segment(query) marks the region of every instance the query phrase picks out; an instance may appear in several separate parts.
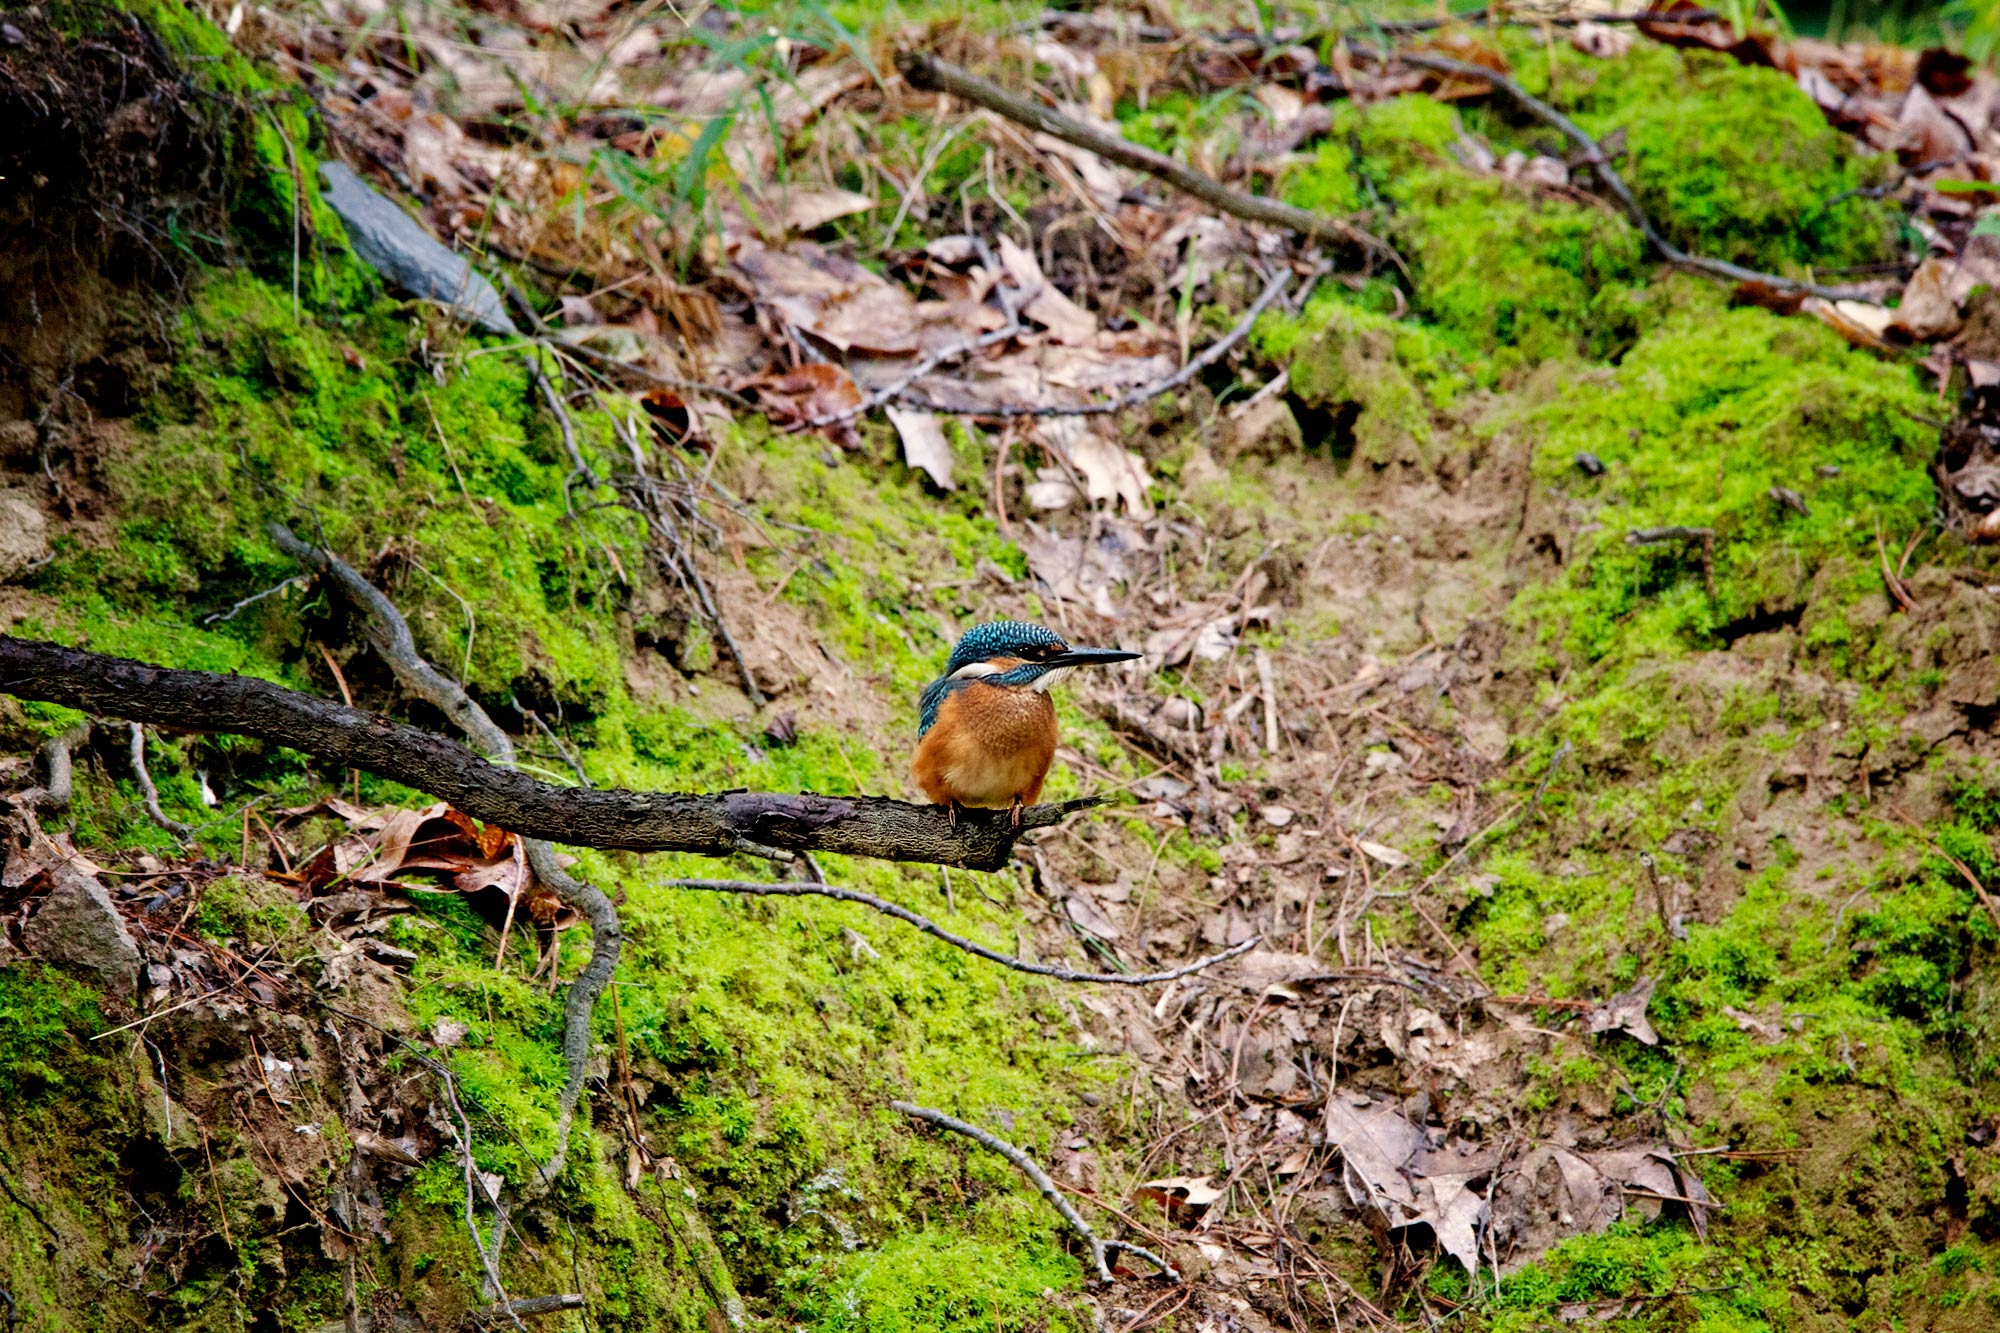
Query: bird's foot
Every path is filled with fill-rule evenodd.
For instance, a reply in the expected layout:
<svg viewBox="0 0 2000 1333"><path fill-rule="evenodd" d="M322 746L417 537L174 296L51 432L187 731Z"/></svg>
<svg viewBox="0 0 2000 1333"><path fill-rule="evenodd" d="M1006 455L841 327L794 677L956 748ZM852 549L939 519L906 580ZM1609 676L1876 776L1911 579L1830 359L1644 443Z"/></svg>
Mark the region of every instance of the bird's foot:
<svg viewBox="0 0 2000 1333"><path fill-rule="evenodd" d="M1023 821L1024 804L1021 796L1017 792L1009 811L1010 826L1017 831L1021 828Z"/></svg>
<svg viewBox="0 0 2000 1333"><path fill-rule="evenodd" d="M944 803L947 816L948 824L955 828L958 824L961 807L956 800L948 800Z"/></svg>

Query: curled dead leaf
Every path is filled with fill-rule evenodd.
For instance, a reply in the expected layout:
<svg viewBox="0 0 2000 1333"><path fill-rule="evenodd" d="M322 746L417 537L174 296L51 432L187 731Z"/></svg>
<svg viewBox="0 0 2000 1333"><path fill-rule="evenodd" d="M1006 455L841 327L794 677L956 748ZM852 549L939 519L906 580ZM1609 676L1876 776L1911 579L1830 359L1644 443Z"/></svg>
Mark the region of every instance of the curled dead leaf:
<svg viewBox="0 0 2000 1333"><path fill-rule="evenodd" d="M1134 1188L1135 1197L1154 1201L1165 1211L1170 1219L1183 1225L1190 1224L1222 1197L1224 1191L1216 1186L1209 1176L1177 1176L1146 1181Z"/></svg>

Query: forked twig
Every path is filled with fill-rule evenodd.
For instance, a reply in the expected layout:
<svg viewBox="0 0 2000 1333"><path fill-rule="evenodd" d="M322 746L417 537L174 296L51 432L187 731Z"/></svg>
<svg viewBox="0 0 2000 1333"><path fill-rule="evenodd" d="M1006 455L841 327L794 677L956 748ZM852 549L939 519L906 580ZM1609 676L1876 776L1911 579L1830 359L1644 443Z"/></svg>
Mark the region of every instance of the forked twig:
<svg viewBox="0 0 2000 1333"><path fill-rule="evenodd" d="M139 723L130 723L130 759L148 816L159 827L178 839L186 839L192 832L192 826L167 816L162 809L157 789L146 765L144 730Z"/></svg>
<svg viewBox="0 0 2000 1333"><path fill-rule="evenodd" d="M1086 1244L1098 1283L1109 1284L1113 1279L1109 1260L1120 1250L1142 1258L1153 1264L1161 1275L1178 1284L1182 1275L1170 1263L1149 1249L1122 1241L1101 1239L1068 1201L1045 1171L1022 1149L978 1127L934 1109L897 1100L889 1104L900 1113L962 1135L1003 1156L1018 1168L1048 1201L1077 1236Z"/></svg>
<svg viewBox="0 0 2000 1333"><path fill-rule="evenodd" d="M857 903L907 923L922 932L969 953L1014 970L1070 982L1139 985L1163 982L1192 974L1251 951L1264 937L1255 935L1225 951L1170 970L1140 974L1078 972L997 952L950 932L909 909L875 895L816 882L766 882L706 879L672 879L661 881L664 887L689 890L786 897L816 896Z"/></svg>

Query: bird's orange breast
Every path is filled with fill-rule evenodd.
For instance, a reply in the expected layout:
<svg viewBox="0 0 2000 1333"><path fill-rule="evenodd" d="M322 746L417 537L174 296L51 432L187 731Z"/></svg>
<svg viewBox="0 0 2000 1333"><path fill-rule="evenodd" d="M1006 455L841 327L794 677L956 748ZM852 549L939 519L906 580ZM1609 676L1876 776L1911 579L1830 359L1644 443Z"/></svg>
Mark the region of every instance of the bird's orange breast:
<svg viewBox="0 0 2000 1333"><path fill-rule="evenodd" d="M931 801L940 804L952 801L971 807L1002 808L1036 801L1054 757L1058 733L1055 711L1048 695L1038 690L973 683L949 693L940 703L937 718L918 746L913 766L917 782Z"/></svg>

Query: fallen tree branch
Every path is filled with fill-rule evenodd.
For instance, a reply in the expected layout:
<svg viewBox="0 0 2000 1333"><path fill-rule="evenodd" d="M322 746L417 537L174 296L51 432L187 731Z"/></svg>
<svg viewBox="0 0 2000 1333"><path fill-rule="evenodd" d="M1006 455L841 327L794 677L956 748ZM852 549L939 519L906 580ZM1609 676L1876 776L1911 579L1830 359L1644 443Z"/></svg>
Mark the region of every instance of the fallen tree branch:
<svg viewBox="0 0 2000 1333"><path fill-rule="evenodd" d="M1369 47L1350 44L1357 55L1380 63L1395 62L1488 84L1570 140L1652 248L1668 263L1736 282L1758 283L1832 300L1865 297L1866 293L1847 288L1835 288L1752 270L1724 260L1692 254L1666 238L1653 223L1593 137L1551 105L1532 95L1514 79L1489 67L1425 52L1396 51L1387 56Z"/></svg>
<svg viewBox="0 0 2000 1333"><path fill-rule="evenodd" d="M159 827L175 837L185 839L192 831L192 827L166 815L161 806L157 789L146 766L144 728L137 722L130 724L130 759L148 816Z"/></svg>
<svg viewBox="0 0 2000 1333"><path fill-rule="evenodd" d="M563 1048L568 1077L560 1095L555 1146L548 1165L536 1179L543 1193L563 1174L570 1132L588 1069L591 1019L597 1001L615 969L622 942L621 924L610 900L600 889L570 877L560 864L552 846L543 838L521 835L521 845L535 877L590 924L593 954L566 994ZM459 685L445 677L417 652L405 618L388 598L332 552L309 547L281 523L268 525L273 540L292 558L331 577L350 600L370 617L372 641L401 684L446 713L489 759L504 765L515 762L513 741ZM503 1237L496 1227L496 1248Z"/></svg>
<svg viewBox="0 0 2000 1333"><path fill-rule="evenodd" d="M59 812L69 807L73 793L73 748L87 742L90 732L90 723L86 720L45 741L38 752L42 778L41 785L23 791L15 800L26 809Z"/></svg>
<svg viewBox="0 0 2000 1333"><path fill-rule="evenodd" d="M527 837L601 849L730 856L752 846L795 852L823 852L987 870L1004 867L1021 833L1055 825L1071 813L1103 803L1096 797L1027 807L1017 829L1006 811L965 810L954 825L943 808L882 798L759 792L681 793L561 787L487 760L443 735L252 678L167 668L0 634L0 693L72 707L99 716L205 732L231 733L275 742L313 755L332 768L360 768L447 801L464 813Z"/></svg>
<svg viewBox="0 0 2000 1333"><path fill-rule="evenodd" d="M788 882L772 883L734 880L672 879L661 882L664 887L687 890L790 897L816 896L860 904L909 924L922 932L976 956L1019 971L1071 982L1134 985L1153 984L1186 976L1247 952L1261 942L1262 936L1253 936L1225 951L1170 970L1141 974L1079 972L1000 953L943 929L934 922L898 904L864 892L813 882Z"/></svg>
<svg viewBox="0 0 2000 1333"><path fill-rule="evenodd" d="M1181 1282L1181 1275L1169 1262L1146 1248L1122 1241L1101 1239L1062 1194L1043 1169L1020 1148L984 1130L937 1110L901 1101L891 1101L892 1110L970 1138L985 1147L1004 1156L1026 1176L1088 1248L1090 1260L1098 1282L1108 1285L1113 1279L1109 1261L1119 1250L1145 1259L1173 1282Z"/></svg>
<svg viewBox="0 0 2000 1333"><path fill-rule="evenodd" d="M518 1324L520 1316L531 1316L585 1308L585 1298L577 1293L560 1294L516 1299L505 1303L488 1306L472 1312L467 1318L474 1327L484 1327L504 1319L511 1319Z"/></svg>
<svg viewBox="0 0 2000 1333"><path fill-rule="evenodd" d="M1235 326L1168 377L1134 389L1107 402L1077 405L1047 404L1006 404L990 405L939 403L904 390L894 396L911 406L940 414L997 417L1054 417L1104 415L1117 413L1182 387L1245 338L1261 314L1282 295L1291 282L1292 275L1283 269L1270 281Z"/></svg>
<svg viewBox="0 0 2000 1333"><path fill-rule="evenodd" d="M1674 11L1654 10L1622 14L1608 12L1517 17L1505 8L1497 12L1481 9L1440 18L1372 21L1366 26L1390 34L1413 34L1458 25L1498 24L1502 26L1568 28L1587 23L1606 25L1661 23L1687 24L1713 21L1723 16L1712 8Z"/></svg>
<svg viewBox="0 0 2000 1333"><path fill-rule="evenodd" d="M897 67L911 85L922 90L948 94L1089 151L1110 162L1147 173L1221 211L1246 220L1271 225L1328 242L1352 244L1405 268L1400 256L1386 242L1341 219L1326 217L1271 199L1243 194L1161 153L1063 115L927 53L913 50L897 56Z"/></svg>

